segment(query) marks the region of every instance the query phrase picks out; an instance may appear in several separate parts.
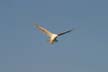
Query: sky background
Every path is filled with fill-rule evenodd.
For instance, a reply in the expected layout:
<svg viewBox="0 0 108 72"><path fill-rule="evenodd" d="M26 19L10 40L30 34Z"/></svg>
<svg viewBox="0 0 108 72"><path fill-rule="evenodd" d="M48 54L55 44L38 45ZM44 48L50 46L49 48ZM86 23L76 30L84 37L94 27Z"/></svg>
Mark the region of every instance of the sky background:
<svg viewBox="0 0 108 72"><path fill-rule="evenodd" d="M108 72L108 5L108 1L106 0L0 0L0 72ZM48 42L48 38L38 30L31 24L36 23L41 25L46 28L55 33L57 33L70 29L74 28L76 29L72 32L57 39L60 41L54 44L55 45L50 45Z"/></svg>

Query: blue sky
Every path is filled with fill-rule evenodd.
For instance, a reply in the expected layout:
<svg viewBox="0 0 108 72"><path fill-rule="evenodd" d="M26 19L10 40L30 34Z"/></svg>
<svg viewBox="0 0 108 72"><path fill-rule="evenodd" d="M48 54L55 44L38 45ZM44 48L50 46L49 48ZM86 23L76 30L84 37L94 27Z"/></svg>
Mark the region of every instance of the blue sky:
<svg viewBox="0 0 108 72"><path fill-rule="evenodd" d="M108 37L108 8L107 10L108 5L108 1L106 0L0 0L0 72L108 72ZM33 27L32 23L37 23L45 27L51 31L55 33L58 33L64 31L68 29L74 28L76 29L72 32L57 39L60 41L53 45L51 45L47 42L48 38L34 27Z"/></svg>

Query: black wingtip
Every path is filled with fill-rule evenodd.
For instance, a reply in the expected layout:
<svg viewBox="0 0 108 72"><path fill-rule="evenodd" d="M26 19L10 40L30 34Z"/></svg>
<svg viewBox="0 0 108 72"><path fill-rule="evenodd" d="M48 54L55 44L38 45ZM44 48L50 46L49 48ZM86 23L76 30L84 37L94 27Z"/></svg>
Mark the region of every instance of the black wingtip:
<svg viewBox="0 0 108 72"><path fill-rule="evenodd" d="M36 27L39 27L40 25L35 23L31 24Z"/></svg>

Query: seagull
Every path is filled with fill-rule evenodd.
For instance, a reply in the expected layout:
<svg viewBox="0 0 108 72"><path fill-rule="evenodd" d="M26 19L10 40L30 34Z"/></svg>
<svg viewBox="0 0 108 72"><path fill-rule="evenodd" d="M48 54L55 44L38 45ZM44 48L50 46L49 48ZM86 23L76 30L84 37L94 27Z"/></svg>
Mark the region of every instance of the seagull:
<svg viewBox="0 0 108 72"><path fill-rule="evenodd" d="M50 44L53 44L59 40L56 39L60 36L70 32L74 30L73 29L63 32L56 34L49 31L45 28L37 24L34 24L37 29L38 29L49 37L49 40L48 40Z"/></svg>

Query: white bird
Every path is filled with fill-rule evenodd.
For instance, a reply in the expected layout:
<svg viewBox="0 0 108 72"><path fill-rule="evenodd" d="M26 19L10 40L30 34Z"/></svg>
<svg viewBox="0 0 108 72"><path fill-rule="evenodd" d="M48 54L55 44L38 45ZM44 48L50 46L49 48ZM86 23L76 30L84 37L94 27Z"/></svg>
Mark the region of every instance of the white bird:
<svg viewBox="0 0 108 72"><path fill-rule="evenodd" d="M73 31L73 29L63 32L62 32L58 34L53 33L49 31L43 27L39 25L35 24L34 24L36 27L37 28L42 32L46 34L49 38L49 43L53 44L55 44L53 43L58 41L57 38L59 36L63 35L72 31Z"/></svg>

